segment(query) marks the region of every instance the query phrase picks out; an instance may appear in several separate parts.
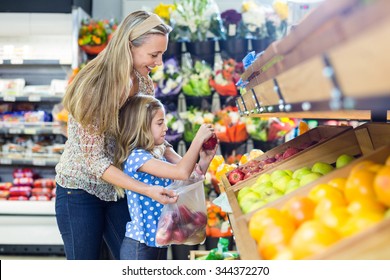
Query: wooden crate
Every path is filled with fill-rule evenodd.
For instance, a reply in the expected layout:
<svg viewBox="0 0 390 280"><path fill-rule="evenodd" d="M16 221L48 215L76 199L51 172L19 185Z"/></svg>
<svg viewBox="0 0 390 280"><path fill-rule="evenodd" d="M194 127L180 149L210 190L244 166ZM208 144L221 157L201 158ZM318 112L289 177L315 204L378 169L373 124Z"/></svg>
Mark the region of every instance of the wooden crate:
<svg viewBox="0 0 390 280"><path fill-rule="evenodd" d="M348 130L336 136L323 143L300 153L295 156L290 160L283 161L276 166L266 170L260 174L268 173L269 174L276 170L295 170L304 167L310 167L319 161L331 164L335 163L338 156L342 154L347 154L353 156L360 156L362 153L354 131L352 130ZM233 212L231 215L237 220L244 215L238 203L237 196L239 191L243 188L252 186L260 175L257 175L239 183L225 190L228 200ZM235 231L234 227L232 231Z"/></svg>
<svg viewBox="0 0 390 280"><path fill-rule="evenodd" d="M390 123L375 123L369 122L355 128L355 133L362 151L363 155L371 152L385 145L390 144Z"/></svg>
<svg viewBox="0 0 390 280"><path fill-rule="evenodd" d="M311 257L310 259L358 259L362 260L369 259L390 259L390 220L386 219L374 226L353 236L341 240L322 253ZM319 184L326 183L334 178L341 177L346 177L354 166L365 160L372 160L379 163L384 163L390 154L390 145L382 147L375 151L358 159L353 162L322 177L317 180L290 193L273 202L269 203L266 207L271 207L280 208L291 198L295 196L306 196L312 188ZM234 220L234 226L232 225L235 237L236 245L242 259L261 259L256 249L256 242L250 236L248 229L248 223L254 212L242 216ZM236 231L234 227L239 226Z"/></svg>
<svg viewBox="0 0 390 280"><path fill-rule="evenodd" d="M272 157L279 153L285 151L289 147L298 147L302 144L307 142L323 140L322 141L308 148L285 160L277 162L272 165L276 167L281 164L291 160L300 155L306 152L316 148L316 147L329 141L334 137L342 134L347 131L352 131L352 127L348 126L318 126L297 137L274 148L268 151L262 155L256 158L256 160L262 160L267 158ZM224 186L225 191L232 187L227 178L229 172L221 176L221 179ZM256 177L263 173L261 172L254 176L236 184L239 185ZM270 168L262 172L268 172L271 168Z"/></svg>

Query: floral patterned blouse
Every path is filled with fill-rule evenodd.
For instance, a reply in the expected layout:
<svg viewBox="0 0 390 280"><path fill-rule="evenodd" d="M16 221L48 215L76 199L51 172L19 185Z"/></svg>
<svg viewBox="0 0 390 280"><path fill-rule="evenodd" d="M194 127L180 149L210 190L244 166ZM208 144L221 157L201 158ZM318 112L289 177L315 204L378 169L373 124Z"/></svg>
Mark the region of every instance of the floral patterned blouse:
<svg viewBox="0 0 390 280"><path fill-rule="evenodd" d="M117 193L113 186L100 178L106 170L113 162L116 139L107 133L102 135L93 134L94 127L88 130L83 127L69 114L68 127L68 139L65 144L65 148L60 160L56 167L56 183L65 188L74 189L82 189L91 194L96 196L102 200L107 201L117 201ZM154 88L153 83L150 77L143 77L136 71L139 84L139 92L154 95Z"/></svg>

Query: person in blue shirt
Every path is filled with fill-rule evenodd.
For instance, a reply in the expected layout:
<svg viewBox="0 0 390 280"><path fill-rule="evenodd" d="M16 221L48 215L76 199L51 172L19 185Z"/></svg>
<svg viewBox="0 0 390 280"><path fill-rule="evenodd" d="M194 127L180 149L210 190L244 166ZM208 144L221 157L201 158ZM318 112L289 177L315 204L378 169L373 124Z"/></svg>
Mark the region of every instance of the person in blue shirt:
<svg viewBox="0 0 390 280"><path fill-rule="evenodd" d="M216 152L218 144L213 150L204 150L202 146L214 133L214 129L211 124L203 124L199 129L188 150L184 156L176 162L169 162L164 158L165 136L168 129L166 123L164 107L161 102L152 96L139 94L129 98L128 102L121 108L119 116L119 127L121 132L118 139L115 154L114 164L131 177L148 185L166 187L171 184L173 180L187 180L194 171L199 173L204 174ZM167 259L167 247L160 247L156 245L156 234L158 221L162 211L163 205L152 198L130 190L126 190L127 200L131 221L127 222L125 236L120 251L120 259L141 260L162 260Z"/></svg>

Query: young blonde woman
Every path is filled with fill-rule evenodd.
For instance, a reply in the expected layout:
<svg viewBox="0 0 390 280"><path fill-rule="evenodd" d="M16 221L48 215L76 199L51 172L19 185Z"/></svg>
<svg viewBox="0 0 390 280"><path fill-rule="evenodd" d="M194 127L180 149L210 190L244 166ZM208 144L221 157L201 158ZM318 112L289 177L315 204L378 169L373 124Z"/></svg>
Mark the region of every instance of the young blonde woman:
<svg viewBox="0 0 390 280"><path fill-rule="evenodd" d="M209 165L216 152L217 146L211 150L206 150L202 148L203 143L213 135L214 129L210 124L203 124L199 129L187 152L178 163L169 163L164 156L164 143L167 130L164 107L161 102L152 96L146 95L137 95L130 98L125 106L121 109L119 123L122 132L119 137L115 154L115 165L124 170L126 174L139 181L154 187L159 186L167 187L175 180L187 180L195 170L196 162L200 157L198 166L204 175ZM167 247L161 247L156 244L156 238L157 226L163 206L162 204L149 197L145 197L142 193L126 190L128 206L131 219L127 224L125 236L123 240L120 255L120 259L137 260L167 260Z"/></svg>
<svg viewBox="0 0 390 280"><path fill-rule="evenodd" d="M128 15L116 30L106 48L80 71L69 86L63 100L63 106L69 111L68 137L63 154L56 168L56 203L55 207L57 222L63 241L67 259L99 259L103 241L107 244L113 258L118 259L120 248L125 232L125 227L129 219L127 205L120 188L131 190L151 198L163 204L174 203L177 199L173 193L158 186L153 187L133 179L113 165L114 152L119 132L118 114L120 109L130 97L142 92L150 95L154 94L153 84L148 75L151 69L162 64L162 56L167 47L168 35L171 30L157 15L142 11L138 11ZM181 158L165 143L168 147L165 151L165 157L171 162L178 162Z"/></svg>

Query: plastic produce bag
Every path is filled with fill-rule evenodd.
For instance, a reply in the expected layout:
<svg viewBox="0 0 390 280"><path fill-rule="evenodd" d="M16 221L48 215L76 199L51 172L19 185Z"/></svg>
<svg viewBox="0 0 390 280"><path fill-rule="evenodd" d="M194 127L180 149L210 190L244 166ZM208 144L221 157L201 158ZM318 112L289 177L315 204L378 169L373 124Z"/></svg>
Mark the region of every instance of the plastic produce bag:
<svg viewBox="0 0 390 280"><path fill-rule="evenodd" d="M159 246L165 246L174 244L189 245L194 245L204 243L206 236L206 226L207 222L206 205L203 182L204 178L194 172L190 179L185 181L177 180L166 188L175 190L179 196L178 201L174 204L168 204L164 205L158 224L156 235L156 244Z"/></svg>

